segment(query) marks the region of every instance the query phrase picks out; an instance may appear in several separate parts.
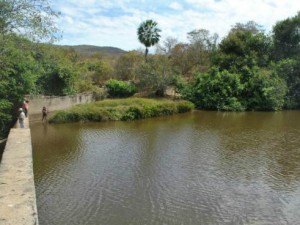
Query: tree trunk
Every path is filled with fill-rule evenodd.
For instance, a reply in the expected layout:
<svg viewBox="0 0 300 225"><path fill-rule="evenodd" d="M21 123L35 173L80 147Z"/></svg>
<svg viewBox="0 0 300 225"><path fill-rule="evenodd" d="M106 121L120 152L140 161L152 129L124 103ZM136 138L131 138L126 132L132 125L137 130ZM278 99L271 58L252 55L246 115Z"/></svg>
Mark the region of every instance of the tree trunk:
<svg viewBox="0 0 300 225"><path fill-rule="evenodd" d="M145 52L145 61L147 62L148 48L149 47L146 47Z"/></svg>

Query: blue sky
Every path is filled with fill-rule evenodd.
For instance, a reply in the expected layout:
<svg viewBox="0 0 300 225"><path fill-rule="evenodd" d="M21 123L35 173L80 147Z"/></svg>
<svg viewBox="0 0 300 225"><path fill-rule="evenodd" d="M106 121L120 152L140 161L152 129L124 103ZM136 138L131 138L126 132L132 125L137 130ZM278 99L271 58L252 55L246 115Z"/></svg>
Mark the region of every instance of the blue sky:
<svg viewBox="0 0 300 225"><path fill-rule="evenodd" d="M79 0L52 0L52 8L57 11L62 12L56 24L62 32L62 39L56 44L71 45L87 44L91 45L120 47L125 50L134 50L143 48L143 45L139 43L136 33L138 27L140 23L148 19L152 19L156 21L161 31L161 42L168 37L176 38L180 42L187 42L187 33L196 29L205 29L209 30L211 34L216 33L222 38L227 34L231 27L238 22L245 23L251 20L263 26L267 33L277 21L290 17L295 16L300 9L300 0Z"/></svg>

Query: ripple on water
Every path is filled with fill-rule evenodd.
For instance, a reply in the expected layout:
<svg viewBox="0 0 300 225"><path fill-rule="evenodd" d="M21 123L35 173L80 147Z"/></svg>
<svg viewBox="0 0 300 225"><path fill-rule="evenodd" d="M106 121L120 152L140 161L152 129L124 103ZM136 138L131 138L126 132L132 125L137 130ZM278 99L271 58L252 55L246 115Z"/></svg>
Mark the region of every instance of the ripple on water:
<svg viewBox="0 0 300 225"><path fill-rule="evenodd" d="M241 114L226 114L210 112L196 112L191 114L126 123L76 124L54 125L42 126L37 123L32 128L35 174L38 208L41 225L58 225L129 224L133 225L148 224L154 225L205 224L209 225L240 224L245 225L264 224L296 224L300 220L298 210L300 206L300 145L299 134L300 122L290 122L288 114L247 113Z"/></svg>

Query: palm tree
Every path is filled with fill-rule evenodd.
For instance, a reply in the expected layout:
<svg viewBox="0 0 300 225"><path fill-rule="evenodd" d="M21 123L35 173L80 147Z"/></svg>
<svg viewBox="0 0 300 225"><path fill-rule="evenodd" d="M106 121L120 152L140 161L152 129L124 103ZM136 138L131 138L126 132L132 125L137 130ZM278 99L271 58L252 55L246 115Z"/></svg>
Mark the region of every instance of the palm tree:
<svg viewBox="0 0 300 225"><path fill-rule="evenodd" d="M146 47L145 54L145 58L147 61L148 48L158 43L160 36L159 32L161 32L161 31L157 26L157 22L156 22L152 20L147 20L140 24L140 25L138 28L137 33L139 41Z"/></svg>

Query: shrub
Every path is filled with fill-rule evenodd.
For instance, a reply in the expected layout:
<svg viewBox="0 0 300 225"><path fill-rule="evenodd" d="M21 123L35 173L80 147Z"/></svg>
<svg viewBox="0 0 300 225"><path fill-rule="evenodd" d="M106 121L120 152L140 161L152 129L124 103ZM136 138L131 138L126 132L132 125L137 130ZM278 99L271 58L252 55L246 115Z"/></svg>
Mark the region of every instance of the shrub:
<svg viewBox="0 0 300 225"><path fill-rule="evenodd" d="M182 101L178 103L177 106L177 111L178 113L182 113L186 112L191 111L194 107L193 103L186 101Z"/></svg>
<svg viewBox="0 0 300 225"><path fill-rule="evenodd" d="M136 120L146 118L162 116L171 115L176 113L180 113L187 112L193 109L194 105L190 102L185 101L181 100L180 101L162 100L145 99L137 98L129 98L131 99L113 100L106 100L88 104L75 106L69 110L57 112L49 121L51 123L77 122L94 121L98 122L101 121L110 121L121 120L125 121Z"/></svg>
<svg viewBox="0 0 300 225"><path fill-rule="evenodd" d="M136 107L130 107L121 118L121 120L126 121L131 120L135 120L143 118L142 110L140 108Z"/></svg>
<svg viewBox="0 0 300 225"><path fill-rule="evenodd" d="M127 97L131 96L136 93L136 89L137 90L135 86L124 81L114 80L115 79L111 79L107 81L105 85L107 89L107 91L110 97Z"/></svg>

